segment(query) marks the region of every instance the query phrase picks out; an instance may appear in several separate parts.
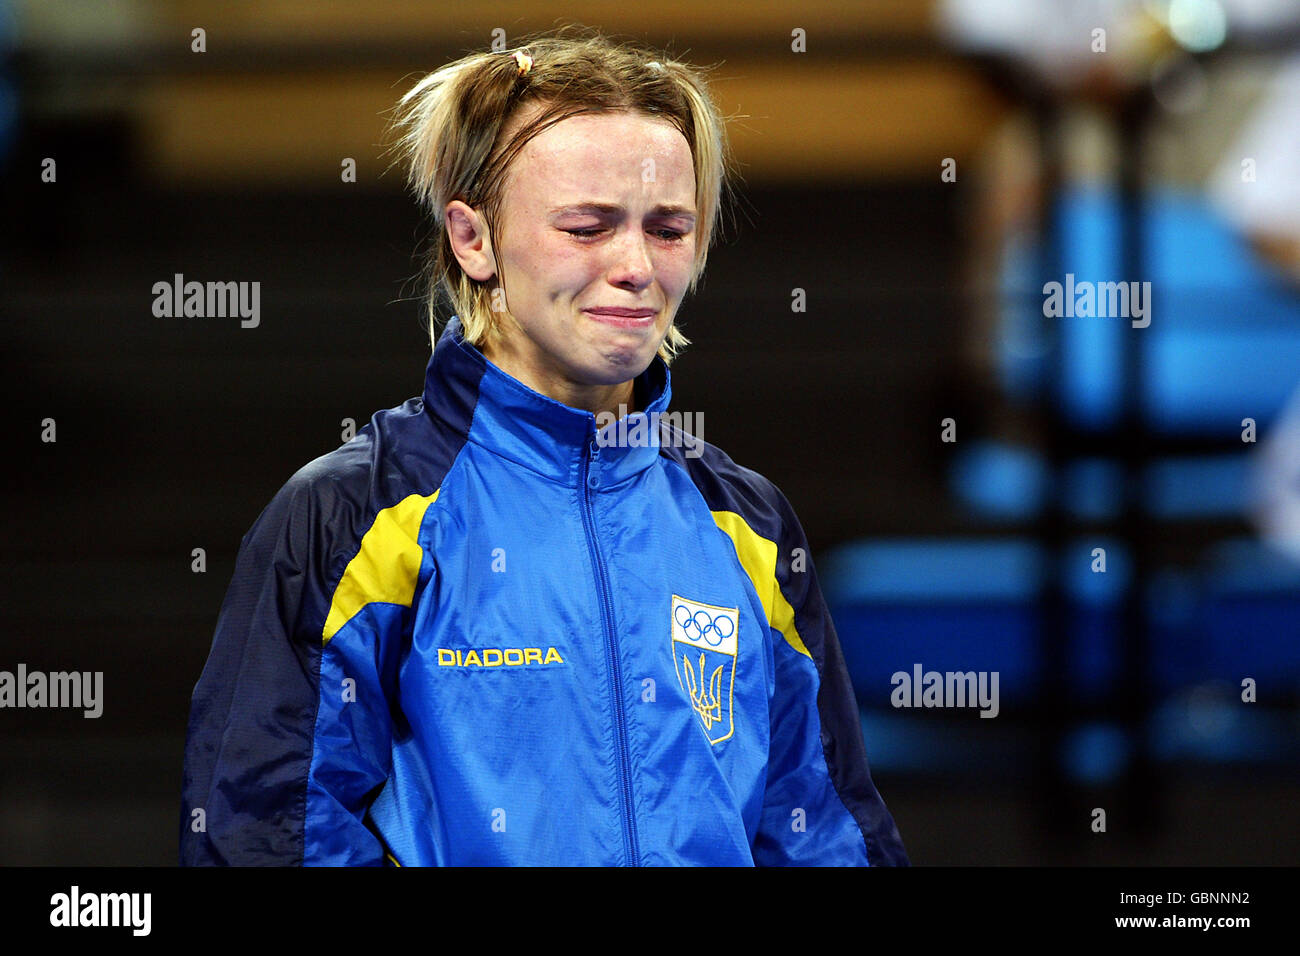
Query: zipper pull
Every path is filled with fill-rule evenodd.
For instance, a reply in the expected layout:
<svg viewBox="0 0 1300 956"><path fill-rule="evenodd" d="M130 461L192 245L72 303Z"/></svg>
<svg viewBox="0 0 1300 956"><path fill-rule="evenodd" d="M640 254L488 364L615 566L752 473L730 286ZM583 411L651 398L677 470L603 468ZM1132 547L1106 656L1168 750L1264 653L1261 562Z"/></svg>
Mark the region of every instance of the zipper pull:
<svg viewBox="0 0 1300 956"><path fill-rule="evenodd" d="M587 480L588 487L592 489L598 488L600 483L600 478L595 467L598 463L599 449L598 443L595 439L591 439L589 446L589 462Z"/></svg>

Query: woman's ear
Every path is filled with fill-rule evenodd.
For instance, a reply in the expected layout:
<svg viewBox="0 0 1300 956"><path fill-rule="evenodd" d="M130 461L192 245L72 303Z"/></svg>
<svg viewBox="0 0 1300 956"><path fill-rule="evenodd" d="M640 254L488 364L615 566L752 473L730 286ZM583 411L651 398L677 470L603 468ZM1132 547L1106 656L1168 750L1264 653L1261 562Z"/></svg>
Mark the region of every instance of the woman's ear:
<svg viewBox="0 0 1300 956"><path fill-rule="evenodd" d="M444 215L448 237L453 253L465 274L476 281L485 282L497 274L495 258L484 219L478 212L461 200L453 200L446 207Z"/></svg>

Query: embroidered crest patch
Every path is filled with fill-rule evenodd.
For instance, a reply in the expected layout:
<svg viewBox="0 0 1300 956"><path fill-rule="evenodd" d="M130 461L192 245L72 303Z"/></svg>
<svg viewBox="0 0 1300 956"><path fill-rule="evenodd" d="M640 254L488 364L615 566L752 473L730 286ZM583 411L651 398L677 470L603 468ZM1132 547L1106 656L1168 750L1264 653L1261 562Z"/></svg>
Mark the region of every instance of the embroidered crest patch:
<svg viewBox="0 0 1300 956"><path fill-rule="evenodd" d="M709 741L714 745L728 739L734 732L733 704L735 671L738 648L738 608L724 608L692 601L673 594L671 602L670 632L674 664L681 687L687 695Z"/></svg>

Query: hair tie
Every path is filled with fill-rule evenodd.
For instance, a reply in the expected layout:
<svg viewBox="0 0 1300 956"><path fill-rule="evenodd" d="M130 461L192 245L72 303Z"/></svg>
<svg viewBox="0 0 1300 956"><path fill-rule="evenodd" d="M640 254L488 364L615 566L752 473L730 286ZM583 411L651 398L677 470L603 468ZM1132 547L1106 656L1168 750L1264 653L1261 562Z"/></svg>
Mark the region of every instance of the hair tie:
<svg viewBox="0 0 1300 956"><path fill-rule="evenodd" d="M516 50L512 55L518 66L518 76L525 76L530 72L533 65L533 60L530 55L522 51Z"/></svg>

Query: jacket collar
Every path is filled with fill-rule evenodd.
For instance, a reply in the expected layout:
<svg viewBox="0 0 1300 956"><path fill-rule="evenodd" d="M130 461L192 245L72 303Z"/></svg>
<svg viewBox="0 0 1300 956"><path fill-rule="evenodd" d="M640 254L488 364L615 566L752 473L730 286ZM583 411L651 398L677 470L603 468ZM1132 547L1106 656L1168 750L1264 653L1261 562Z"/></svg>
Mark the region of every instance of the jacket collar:
<svg viewBox="0 0 1300 956"><path fill-rule="evenodd" d="M460 319L454 315L440 334L427 368L423 398L426 411L475 443L500 456L551 479L575 487L583 480L584 458L589 458L586 481L593 490L606 489L650 467L660 452L659 416L665 412L671 399L670 374L666 363L657 355L633 384L637 411L607 425L610 415L598 419L593 413L567 406L531 389L493 364L474 346L464 341Z"/></svg>

